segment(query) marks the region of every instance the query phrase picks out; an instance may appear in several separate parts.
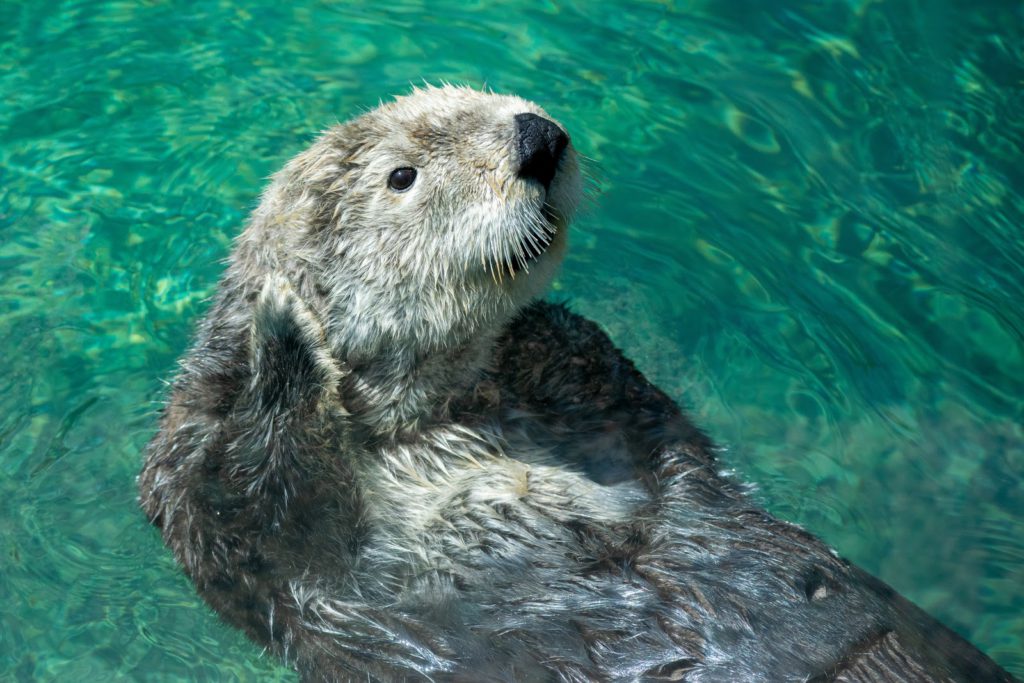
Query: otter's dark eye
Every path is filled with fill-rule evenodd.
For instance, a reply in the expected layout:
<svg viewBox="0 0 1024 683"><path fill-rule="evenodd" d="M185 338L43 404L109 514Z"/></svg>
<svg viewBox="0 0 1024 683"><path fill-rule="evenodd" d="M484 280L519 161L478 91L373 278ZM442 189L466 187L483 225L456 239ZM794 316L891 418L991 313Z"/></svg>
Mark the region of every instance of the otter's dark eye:
<svg viewBox="0 0 1024 683"><path fill-rule="evenodd" d="M388 185L392 190L403 191L409 188L415 180L417 173L414 168L403 167L392 171L388 180Z"/></svg>

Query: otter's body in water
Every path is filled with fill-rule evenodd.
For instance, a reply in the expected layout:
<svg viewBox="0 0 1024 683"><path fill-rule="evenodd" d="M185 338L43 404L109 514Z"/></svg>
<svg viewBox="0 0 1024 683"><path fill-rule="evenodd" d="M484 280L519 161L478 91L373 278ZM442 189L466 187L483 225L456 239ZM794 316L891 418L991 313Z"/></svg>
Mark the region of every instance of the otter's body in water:
<svg viewBox="0 0 1024 683"><path fill-rule="evenodd" d="M430 87L330 130L276 175L236 246L216 297L177 380L140 478L141 504L205 599L222 617L294 665L305 680L374 680L997 681L1011 678L982 653L799 528L772 518L718 472L711 442L615 348L597 326L558 306L535 302L561 261L567 226L582 190L576 157L565 133L531 102L464 89Z"/></svg>

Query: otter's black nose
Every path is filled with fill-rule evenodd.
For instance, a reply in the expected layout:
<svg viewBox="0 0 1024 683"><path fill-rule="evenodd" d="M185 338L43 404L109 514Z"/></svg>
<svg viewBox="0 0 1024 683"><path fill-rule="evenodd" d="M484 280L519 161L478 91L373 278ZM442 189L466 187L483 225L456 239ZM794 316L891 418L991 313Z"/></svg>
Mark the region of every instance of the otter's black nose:
<svg viewBox="0 0 1024 683"><path fill-rule="evenodd" d="M519 159L518 177L536 179L548 188L554 176L561 156L569 141L568 137L559 126L549 120L532 113L515 114L517 148Z"/></svg>

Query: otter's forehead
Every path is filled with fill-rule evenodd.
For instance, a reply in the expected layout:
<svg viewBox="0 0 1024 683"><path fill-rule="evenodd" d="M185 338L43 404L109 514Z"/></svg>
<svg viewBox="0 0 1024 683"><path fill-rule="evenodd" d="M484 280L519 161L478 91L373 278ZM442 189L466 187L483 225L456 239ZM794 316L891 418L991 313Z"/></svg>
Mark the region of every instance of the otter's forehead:
<svg viewBox="0 0 1024 683"><path fill-rule="evenodd" d="M432 87L414 90L411 94L397 98L366 115L382 139L410 141L428 151L443 151L466 142L478 145L488 139L497 138L508 141L515 114L531 113L550 118L539 106L516 96L494 94L461 87L446 86L439 88Z"/></svg>

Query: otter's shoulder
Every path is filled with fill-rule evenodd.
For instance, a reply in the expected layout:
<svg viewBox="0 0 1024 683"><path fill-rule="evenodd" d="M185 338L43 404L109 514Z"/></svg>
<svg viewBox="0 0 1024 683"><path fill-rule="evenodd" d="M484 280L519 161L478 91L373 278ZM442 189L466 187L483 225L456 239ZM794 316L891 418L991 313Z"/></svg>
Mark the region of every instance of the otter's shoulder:
<svg viewBox="0 0 1024 683"><path fill-rule="evenodd" d="M596 323L572 311L563 303L536 302L523 310L513 321L500 341L496 361L498 371L512 385L537 396L576 396L576 402L591 404L596 400L602 405L628 398L625 393L636 384L658 394L669 407L675 405L643 377L632 362L618 349Z"/></svg>
<svg viewBox="0 0 1024 683"><path fill-rule="evenodd" d="M616 424L640 459L646 460L669 444L685 445L689 460L709 465L714 461L714 444L687 416L674 401L646 378L596 323L574 312L562 303L537 302L524 309L510 325L500 340L495 356L495 372L503 388L516 406L533 410L565 425L587 430Z"/></svg>

